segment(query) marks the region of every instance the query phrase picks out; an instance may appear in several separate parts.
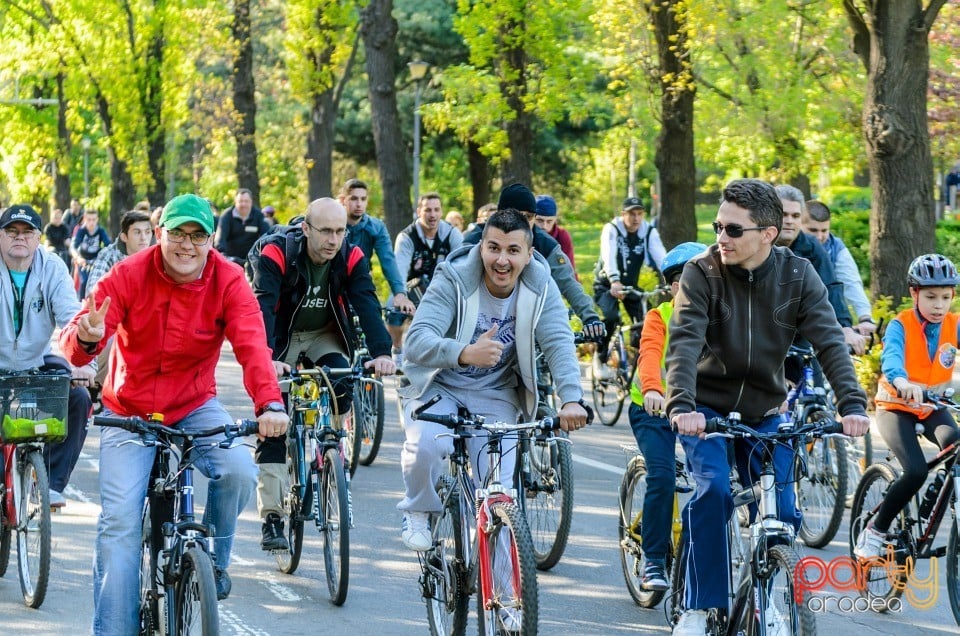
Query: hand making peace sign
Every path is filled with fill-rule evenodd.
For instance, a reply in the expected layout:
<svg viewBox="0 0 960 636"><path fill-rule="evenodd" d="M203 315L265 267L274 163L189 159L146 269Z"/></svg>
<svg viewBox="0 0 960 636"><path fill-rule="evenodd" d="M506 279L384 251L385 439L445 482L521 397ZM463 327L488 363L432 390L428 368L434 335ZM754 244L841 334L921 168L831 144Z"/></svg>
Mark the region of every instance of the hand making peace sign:
<svg viewBox="0 0 960 636"><path fill-rule="evenodd" d="M91 343L99 342L104 336L104 322L111 303L110 297L106 297L99 308L96 305L95 297L91 294L85 300L85 305L88 313L82 315L78 322L78 337L80 341Z"/></svg>

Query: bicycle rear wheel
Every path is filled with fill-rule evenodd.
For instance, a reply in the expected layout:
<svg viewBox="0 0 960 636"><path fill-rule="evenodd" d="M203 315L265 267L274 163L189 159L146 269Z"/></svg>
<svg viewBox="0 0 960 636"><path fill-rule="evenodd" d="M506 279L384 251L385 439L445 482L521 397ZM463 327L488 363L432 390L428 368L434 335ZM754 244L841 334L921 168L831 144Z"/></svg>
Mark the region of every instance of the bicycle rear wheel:
<svg viewBox="0 0 960 636"><path fill-rule="evenodd" d="M538 592L536 574L536 565L530 533L523 515L514 503L498 502L489 506L492 526L489 532L480 532L480 541L484 541L488 564L477 563L483 574L478 592L478 615L479 633L488 636L516 633L535 636L538 625ZM483 593L486 585L489 594Z"/></svg>
<svg viewBox="0 0 960 636"><path fill-rule="evenodd" d="M337 607L346 601L349 577L349 529L348 496L345 472L338 450L334 448L328 448L324 453L319 495L320 509L317 520L318 526L323 537L323 548L326 579L331 600Z"/></svg>
<svg viewBox="0 0 960 636"><path fill-rule="evenodd" d="M884 603L878 603L876 611L885 612L891 599L900 597L907 584L904 565L908 557L913 557L912 543L903 541L906 532L906 518L903 511L894 519L889 531L898 537L895 547L897 565L895 574L890 566L884 567L879 566L866 568L863 574L864 587L858 591L866 599L883 598ZM871 522L890 485L896 480L897 476L895 469L887 463L880 462L871 466L866 470L857 487L851 509L851 520L849 542L851 558L858 560L853 551L857 538L862 529ZM870 606L874 610L872 602Z"/></svg>
<svg viewBox="0 0 960 636"><path fill-rule="evenodd" d="M343 457L347 464L347 468L351 477L354 475L359 464L360 448L360 442L358 429L359 423L356 416L357 410L352 407L350 411L341 417L342 435L340 442L343 452Z"/></svg>
<svg viewBox="0 0 960 636"><path fill-rule="evenodd" d="M807 445L807 465L805 469L797 461L796 472L797 503L803 513L799 535L808 547L820 548L828 544L834 537L840 525L845 507L845 497L848 475L846 446L842 440L832 437L825 437Z"/></svg>
<svg viewBox="0 0 960 636"><path fill-rule="evenodd" d="M529 440L529 473L522 475L522 492L524 513L530 530L538 570L549 570L560 560L568 541L573 512L574 494L572 459L570 445L565 440L552 437L541 439L534 437Z"/></svg>
<svg viewBox="0 0 960 636"><path fill-rule="evenodd" d="M294 446L292 439L287 444L288 455L286 462L288 473L288 483L292 485L284 501L285 528L288 542L288 549L275 551L274 554L280 571L287 574L293 574L298 567L302 553L304 521L303 502L300 497L296 485L297 479L297 460L289 455ZM307 501L310 501L310 485L309 480L306 487L307 495Z"/></svg>
<svg viewBox="0 0 960 636"><path fill-rule="evenodd" d="M15 495L15 505L17 512L17 531L18 569L21 588L25 604L34 609L41 606L45 597L49 577L51 542L51 527L48 479L41 452L37 450L29 451L23 456L18 449L16 455L16 469L19 479L19 490Z"/></svg>
<svg viewBox="0 0 960 636"><path fill-rule="evenodd" d="M370 379L366 378L355 383L354 388L355 430L359 439L356 443L359 447L359 453L358 460L361 465L367 466L372 464L377 456L382 439L384 426L385 406L383 385Z"/></svg>
<svg viewBox="0 0 960 636"><path fill-rule="evenodd" d="M645 562L641 544L643 504L646 494L646 479L647 471L644 458L638 455L631 459L622 480L619 491L620 507L619 534L621 566L628 591L636 604L645 608L654 608L664 597L667 592L660 590L646 590L641 586Z"/></svg>
<svg viewBox="0 0 960 636"><path fill-rule="evenodd" d="M469 599L465 569L466 562L460 514L459 495L452 477L444 474L437 483L437 492L444 505L442 513L434 519L433 545L424 555L422 564L423 572L421 583L422 592L426 603L431 636L450 636L463 633L466 627Z"/></svg>
<svg viewBox="0 0 960 636"><path fill-rule="evenodd" d="M793 549L785 545L778 545L770 548L767 554L768 566L768 576L760 580L754 598L767 601L760 612L752 613L765 623L765 628L755 632L761 634L790 634L800 636L816 636L816 620L812 611L808 606L809 594L806 590L800 591L800 598L797 597L793 579L800 559Z"/></svg>
<svg viewBox="0 0 960 636"><path fill-rule="evenodd" d="M951 529L947 546L947 552L946 583L950 604L956 623L960 626L960 535L958 535L957 526L954 521L951 525Z"/></svg>
<svg viewBox="0 0 960 636"><path fill-rule="evenodd" d="M176 634L181 635L191 635L214 636L219 634L219 621L216 586L212 561L209 554L196 546L186 550L182 556L180 577L175 586L175 616Z"/></svg>
<svg viewBox="0 0 960 636"><path fill-rule="evenodd" d="M8 527L0 527L0 577L5 575L8 565L10 556L11 540L12 530Z"/></svg>

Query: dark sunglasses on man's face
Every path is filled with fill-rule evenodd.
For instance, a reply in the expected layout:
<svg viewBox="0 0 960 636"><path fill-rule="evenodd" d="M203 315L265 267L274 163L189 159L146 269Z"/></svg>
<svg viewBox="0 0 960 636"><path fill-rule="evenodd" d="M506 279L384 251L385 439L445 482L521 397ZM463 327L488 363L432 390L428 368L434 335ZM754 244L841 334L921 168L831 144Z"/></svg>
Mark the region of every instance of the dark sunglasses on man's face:
<svg viewBox="0 0 960 636"><path fill-rule="evenodd" d="M765 229L770 226L758 226L746 228L738 224L729 224L725 225L718 222L713 222L712 226L715 233L718 236L725 231L728 237L733 238L739 238L743 236L744 232L748 231L761 230Z"/></svg>

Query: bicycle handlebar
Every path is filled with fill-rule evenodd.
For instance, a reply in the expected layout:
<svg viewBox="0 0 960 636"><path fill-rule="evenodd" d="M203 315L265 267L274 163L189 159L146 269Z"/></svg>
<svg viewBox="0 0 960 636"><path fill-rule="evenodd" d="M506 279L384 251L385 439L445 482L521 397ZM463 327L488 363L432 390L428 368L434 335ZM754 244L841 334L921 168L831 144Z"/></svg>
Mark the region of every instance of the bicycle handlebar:
<svg viewBox="0 0 960 636"><path fill-rule="evenodd" d="M465 428L480 429L496 433L504 433L528 430L537 430L541 432L553 431L561 428L559 417L548 417L538 420L513 424L502 422L486 423L484 417L479 415L441 414L423 413L427 408L438 402L442 397L438 394L422 405L411 414L414 419L440 424L450 429ZM594 413L590 407L581 403L587 413L587 424L592 423Z"/></svg>
<svg viewBox="0 0 960 636"><path fill-rule="evenodd" d="M742 423L738 417L728 417L707 418L704 431L707 435L717 433L742 438L750 437L756 439L783 440L811 435L817 437L843 434L842 423L829 416L822 417L811 422L800 426L780 427L777 431L762 433Z"/></svg>
<svg viewBox="0 0 960 636"><path fill-rule="evenodd" d="M93 424L100 426L121 428L130 432L142 435L161 434L166 436L183 438L192 437L208 437L222 433L229 439L251 435L257 433L260 427L256 420L244 419L238 419L235 423L223 425L200 431L187 432L167 426L158 422L148 421L136 416L128 417L105 416L99 415L93 418Z"/></svg>

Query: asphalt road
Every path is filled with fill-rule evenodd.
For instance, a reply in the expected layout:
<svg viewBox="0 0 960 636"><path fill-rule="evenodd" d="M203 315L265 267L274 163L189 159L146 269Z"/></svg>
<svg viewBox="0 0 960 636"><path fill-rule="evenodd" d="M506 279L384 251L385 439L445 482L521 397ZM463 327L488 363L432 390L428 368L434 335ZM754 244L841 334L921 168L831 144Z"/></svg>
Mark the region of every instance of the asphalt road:
<svg viewBox="0 0 960 636"><path fill-rule="evenodd" d="M308 526L302 565L294 575L280 574L271 555L259 549L260 523L252 500L241 517L231 568L234 592L220 605L221 633L258 636L315 633L334 627L344 633L385 636L429 633L417 583L419 569L415 555L404 548L399 539L400 514L394 508L401 495L399 456L402 434L397 420L392 379L387 381L387 421L384 443L374 466L360 467L352 484L355 526L351 534L350 593L344 606L335 608L328 600L318 533ZM670 633L661 608L645 610L635 606L626 590L621 573L617 545L617 490L628 456L619 448L632 440L625 414L614 428L596 424L574 435L575 501L573 528L565 555L552 571L539 574L540 633L592 635L650 633ZM91 426L83 453L66 494L69 504L54 516L52 576L46 601L38 611L24 608L17 580L15 558L0 583L0 634L88 634L92 611L91 567L98 506L97 479L100 433ZM820 634L857 632L861 636L901 633L932 635L959 633L944 588L945 562L940 560L936 574L938 598L932 608L920 610L905 601L900 613L845 612L832 607L817 618ZM251 417L252 411L231 352L226 346L218 371L221 399L235 417ZM847 554L848 519L846 515L840 533L825 551L801 548L802 555L816 555L826 560ZM204 483L199 483L197 501L204 502ZM929 564L921 564L918 575L926 576ZM840 597L844 592L827 592Z"/></svg>

